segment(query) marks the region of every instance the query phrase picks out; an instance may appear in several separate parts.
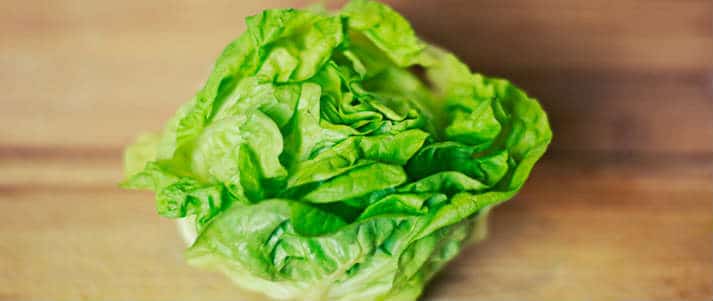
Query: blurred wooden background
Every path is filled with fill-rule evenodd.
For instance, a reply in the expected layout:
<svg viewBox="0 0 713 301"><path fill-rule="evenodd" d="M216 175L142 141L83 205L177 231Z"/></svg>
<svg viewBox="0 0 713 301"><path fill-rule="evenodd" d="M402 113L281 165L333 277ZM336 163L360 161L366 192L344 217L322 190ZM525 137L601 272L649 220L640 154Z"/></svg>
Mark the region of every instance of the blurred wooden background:
<svg viewBox="0 0 713 301"><path fill-rule="evenodd" d="M492 237L485 243L473 247L435 281L426 298L434 300L707 300L713 295L713 97L713 2L701 0L546 0L476 1L438 0L416 1L387 1L407 16L421 36L456 52L478 72L509 78L541 101L549 113L556 137L550 152L518 198L496 210L491 223ZM114 186L121 177L121 149L140 131L159 129L169 116L201 86L221 48L244 30L243 18L267 7L303 6L307 1L41 1L0 1L0 221L0 300L136 299L141 300L252 300L257 296L241 294L219 275L187 268L181 259L181 244L170 221L155 216L151 194L120 191Z"/></svg>

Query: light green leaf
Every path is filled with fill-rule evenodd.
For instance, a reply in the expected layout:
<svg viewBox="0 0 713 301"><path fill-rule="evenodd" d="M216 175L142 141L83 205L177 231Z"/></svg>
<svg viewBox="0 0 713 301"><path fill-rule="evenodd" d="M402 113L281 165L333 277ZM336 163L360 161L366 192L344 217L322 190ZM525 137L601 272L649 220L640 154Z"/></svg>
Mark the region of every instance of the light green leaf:
<svg viewBox="0 0 713 301"><path fill-rule="evenodd" d="M327 203L354 198L366 195L372 192L395 187L403 183L407 180L406 175L402 168L394 165L379 163L374 163L353 170L322 183L303 197L304 201L316 203Z"/></svg>
<svg viewBox="0 0 713 301"><path fill-rule="evenodd" d="M320 9L272 9L247 18L247 31L223 50L203 88L170 119L161 133L142 136L124 153L126 179L120 185L125 188L154 190L158 215L180 219L195 229L186 257L190 264L223 272L242 288L264 293L276 299L322 301L417 300L428 281L469 243L484 238L487 213L495 206L512 198L522 188L535 164L545 152L553 136L546 115L539 103L508 81L474 73L453 54L420 40L407 20L390 7L371 0L354 0L335 13Z"/></svg>
<svg viewBox="0 0 713 301"><path fill-rule="evenodd" d="M342 14L348 18L349 25L351 29L364 35L375 45L394 61L399 67L405 67L418 62L422 52L426 45L417 38L408 21L390 7L375 1L355 0L346 5L342 10Z"/></svg>

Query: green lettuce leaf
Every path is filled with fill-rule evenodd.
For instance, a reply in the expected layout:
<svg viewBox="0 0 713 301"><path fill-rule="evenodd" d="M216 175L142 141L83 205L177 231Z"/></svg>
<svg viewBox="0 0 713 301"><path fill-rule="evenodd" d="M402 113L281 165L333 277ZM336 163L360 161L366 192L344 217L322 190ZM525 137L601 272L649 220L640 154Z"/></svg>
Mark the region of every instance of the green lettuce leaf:
<svg viewBox="0 0 713 301"><path fill-rule="evenodd" d="M147 189L155 191L158 215L180 220L190 244L185 256L190 264L220 271L242 288L261 292L281 300L416 300L430 279L469 243L484 238L487 213L495 206L516 196L553 137L546 115L538 102L507 81L474 73L454 55L420 40L406 19L384 4L366 0L354 0L339 11L282 9L266 11L246 19L247 31L224 49L203 88L175 114L160 133L143 135L124 154L126 180L120 186L129 189Z"/></svg>

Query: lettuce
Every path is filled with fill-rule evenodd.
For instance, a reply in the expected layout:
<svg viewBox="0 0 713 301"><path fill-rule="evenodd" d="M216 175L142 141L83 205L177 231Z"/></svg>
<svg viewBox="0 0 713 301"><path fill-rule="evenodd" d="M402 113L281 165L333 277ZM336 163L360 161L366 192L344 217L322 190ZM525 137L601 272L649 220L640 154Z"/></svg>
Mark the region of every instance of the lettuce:
<svg viewBox="0 0 713 301"><path fill-rule="evenodd" d="M543 155L552 137L547 118L538 102L507 81L475 74L451 53L420 41L407 21L391 8L377 2L354 0L338 12L287 9L266 11L246 19L247 31L224 49L205 85L192 100L180 108L161 133L145 135L125 151L126 177L123 188L155 190L159 215L192 221L182 226L193 236L185 256L190 264L221 271L243 288L262 292L276 299L305 300L416 300L427 282L470 241L481 238L488 209L513 197L520 190L537 160Z"/></svg>

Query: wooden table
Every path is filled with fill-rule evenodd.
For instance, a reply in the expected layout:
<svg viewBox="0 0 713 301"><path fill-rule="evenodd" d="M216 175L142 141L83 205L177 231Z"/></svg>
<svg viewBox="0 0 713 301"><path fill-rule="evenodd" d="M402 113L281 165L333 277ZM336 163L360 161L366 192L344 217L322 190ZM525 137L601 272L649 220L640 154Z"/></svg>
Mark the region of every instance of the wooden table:
<svg viewBox="0 0 713 301"><path fill-rule="evenodd" d="M514 200L496 209L490 221L491 235L488 240L467 250L434 281L424 299L431 300L710 300L713 295L713 114L710 71L713 66L713 2L692 0L622 1L481 1L390 1L410 18L424 37L454 50L477 70L512 79L542 101L550 114L555 134L553 146L524 189ZM209 67L223 46L244 29L241 18L262 8L302 5L293 1L266 1L251 3L224 0L208 3L196 1L8 1L0 2L0 270L0 300L259 300L258 296L240 292L220 275L187 267L182 258L182 245L172 221L156 216L151 193L120 191L115 185L121 178L121 149L140 131L158 129L182 102L189 99L209 73Z"/></svg>

